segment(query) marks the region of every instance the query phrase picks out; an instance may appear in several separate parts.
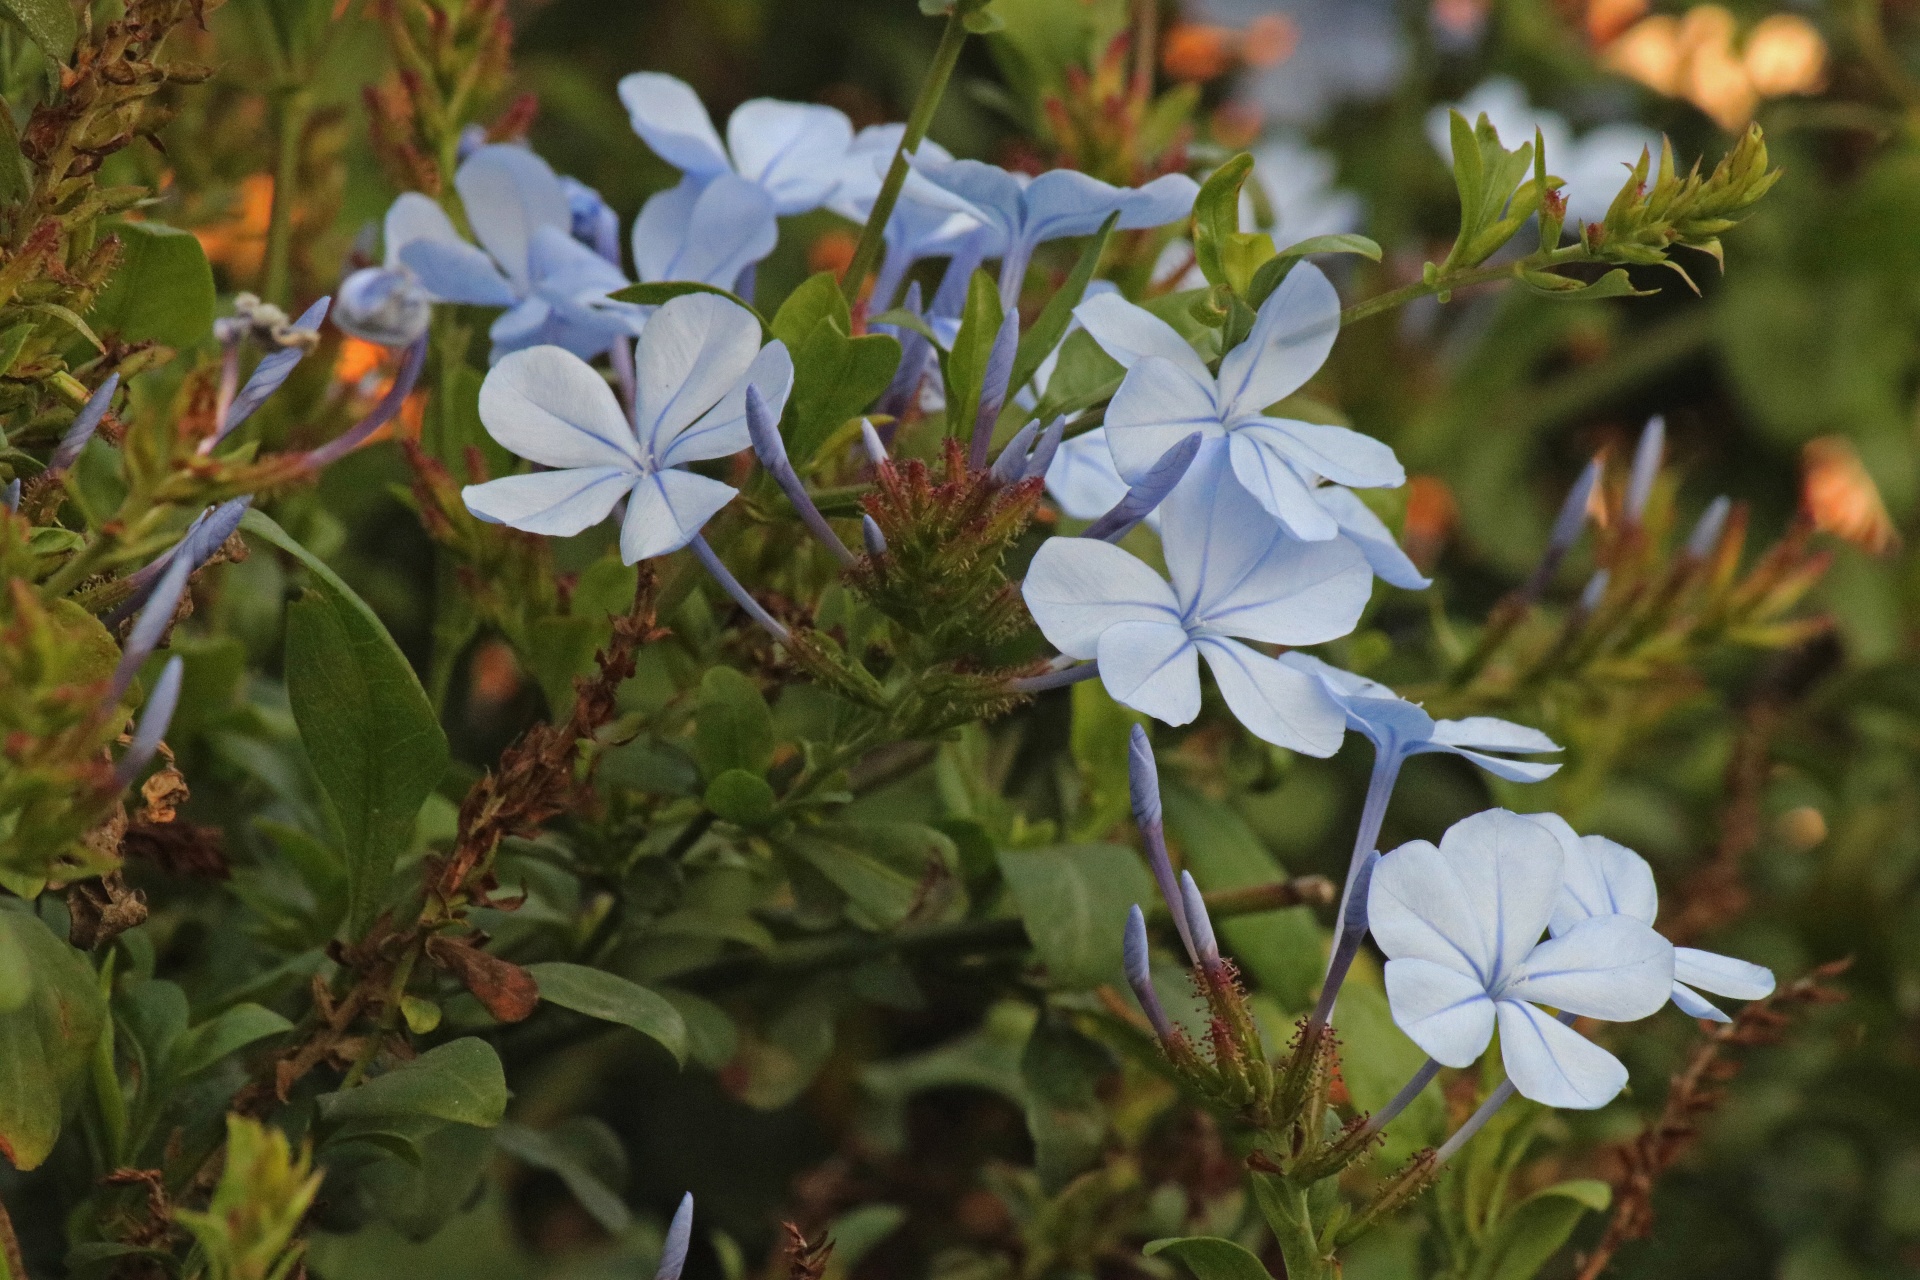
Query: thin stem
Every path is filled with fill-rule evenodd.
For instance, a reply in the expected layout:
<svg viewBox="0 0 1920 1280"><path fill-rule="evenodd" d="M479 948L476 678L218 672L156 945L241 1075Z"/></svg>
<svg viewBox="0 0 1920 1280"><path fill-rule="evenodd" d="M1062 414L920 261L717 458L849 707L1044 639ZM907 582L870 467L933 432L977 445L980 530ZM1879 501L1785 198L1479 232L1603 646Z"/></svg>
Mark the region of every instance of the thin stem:
<svg viewBox="0 0 1920 1280"><path fill-rule="evenodd" d="M1329 1023L1339 991L1366 935L1366 927L1347 929L1350 900L1359 872L1377 845L1379 834L1404 757L1397 749L1376 747L1375 759L1350 861L1350 865L1335 926L1335 938L1328 971L1319 1000L1309 1022L1309 1033L1317 1033Z"/></svg>
<svg viewBox="0 0 1920 1280"><path fill-rule="evenodd" d="M11 1220L4 1203L0 1201L0 1280L28 1280L28 1275Z"/></svg>
<svg viewBox="0 0 1920 1280"><path fill-rule="evenodd" d="M697 533L688 544L702 564L728 594L761 626L781 643L790 643L791 635L787 628L773 617L744 587L726 567L702 536Z"/></svg>
<svg viewBox="0 0 1920 1280"><path fill-rule="evenodd" d="M309 116L308 95L303 87L286 87L278 97L277 151L261 295L266 301L285 306L289 303L291 251L293 226L292 214L298 175L300 145Z"/></svg>
<svg viewBox="0 0 1920 1280"><path fill-rule="evenodd" d="M1363 1132L1369 1136L1379 1132L1402 1112L1425 1088L1434 1079L1441 1067L1440 1063L1430 1057L1425 1064L1413 1075L1405 1086L1377 1113L1369 1118Z"/></svg>
<svg viewBox="0 0 1920 1280"><path fill-rule="evenodd" d="M851 306L858 298L860 288L878 260L883 244L884 232L908 174L908 156L916 150L926 135L936 108L955 68L968 34L958 5L950 14L919 96L908 119L907 125L841 283L843 295Z"/></svg>
<svg viewBox="0 0 1920 1280"><path fill-rule="evenodd" d="M1018 693L1034 693L1066 686L1098 676L1098 663L1086 662L1036 676L1020 678L1009 682L1008 688Z"/></svg>
<svg viewBox="0 0 1920 1280"><path fill-rule="evenodd" d="M1435 1156L1435 1164L1443 1164L1472 1138L1517 1091L1511 1080L1502 1083L1438 1150Z"/></svg>

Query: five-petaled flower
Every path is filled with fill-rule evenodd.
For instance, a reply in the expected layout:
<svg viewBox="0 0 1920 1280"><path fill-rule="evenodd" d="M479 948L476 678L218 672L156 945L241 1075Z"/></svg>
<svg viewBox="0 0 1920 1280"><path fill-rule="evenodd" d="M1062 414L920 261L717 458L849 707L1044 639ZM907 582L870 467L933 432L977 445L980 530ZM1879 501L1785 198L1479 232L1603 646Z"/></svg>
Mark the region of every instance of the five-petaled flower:
<svg viewBox="0 0 1920 1280"><path fill-rule="evenodd" d="M1423 840L1409 843L1380 858L1370 878L1368 912L1372 931L1389 958L1384 976L1393 1019L1431 1058L1448 1067L1468 1067L1486 1050L1498 1023L1502 1058L1509 1080L1523 1096L1550 1106L1592 1110L1611 1100L1626 1084L1627 1072L1618 1059L1538 1007L1546 1004L1567 1014L1621 1022L1647 1017L1667 1002L1674 977L1674 948L1645 922L1627 914L1602 914L1585 919L1548 941L1541 941L1561 896L1565 864L1558 841L1542 823L1504 810L1488 810L1452 825L1437 846Z"/></svg>
<svg viewBox="0 0 1920 1280"><path fill-rule="evenodd" d="M1068 656L1097 660L1100 678L1115 700L1170 724L1193 721L1202 705L1197 659L1204 654L1229 708L1257 737L1304 753L1326 757L1339 749L1345 716L1319 679L1288 667L1235 638L1293 645L1322 643L1352 631L1370 595L1372 577L1358 549L1342 538L1307 544L1291 538L1230 477L1224 445L1205 444L1184 480L1162 506L1164 549L1172 586L1142 562L1111 544L1087 538L1054 538L1043 544L1030 565L1023 590L1030 611L1046 637Z"/></svg>
<svg viewBox="0 0 1920 1280"><path fill-rule="evenodd" d="M655 154L684 173L683 184L698 188L725 174L735 174L763 189L781 217L808 212L828 202L844 175L844 163L854 135L847 115L832 107L759 98L742 103L730 116L724 145L696 91L683 81L663 73L639 71L620 80L617 93L627 109L633 129Z"/></svg>
<svg viewBox="0 0 1920 1280"><path fill-rule="evenodd" d="M1571 931L1589 918L1609 914L1627 915L1651 926L1657 913L1658 895L1651 866L1636 852L1599 835L1581 836L1557 813L1530 814L1557 838L1565 859L1565 880L1549 928L1556 937ZM1671 1001L1688 1016L1726 1023L1732 1020L1694 988L1735 999L1752 1000L1772 995L1776 983L1771 970L1739 959L1688 947L1676 947Z"/></svg>
<svg viewBox="0 0 1920 1280"><path fill-rule="evenodd" d="M628 501L619 542L626 563L667 554L686 545L738 491L717 480L684 469L687 464L731 455L750 446L744 398L751 384L777 418L792 384L792 364L785 346L776 340L762 348L759 322L741 307L713 294L694 294L670 300L647 321L635 349L636 402L630 424L604 377L581 359L555 346L538 347L506 356L490 371L480 390L479 411L487 431L508 450L551 469L468 486L462 496L476 517L551 537L575 534L605 518L623 497Z"/></svg>
<svg viewBox="0 0 1920 1280"><path fill-rule="evenodd" d="M606 295L628 284L620 269L573 236L573 209L566 189L545 161L523 147L500 144L478 147L456 172L454 182L480 248L463 239L439 204L418 192L401 194L387 213L384 226L388 269L405 267L435 301L507 308L490 327L494 359L535 345L556 345L586 359L607 351L618 337L635 332L641 320L638 309L607 301Z"/></svg>
<svg viewBox="0 0 1920 1280"><path fill-rule="evenodd" d="M1233 474L1297 538L1314 541L1337 537L1344 523L1315 496L1321 479L1356 487L1394 487L1404 482L1405 473L1388 445L1350 429L1267 415L1270 408L1300 389L1325 362L1340 328L1340 303L1332 286L1315 266L1301 262L1261 305L1248 338L1222 357L1217 376L1179 333L1155 315L1112 294L1084 300L1074 313L1096 342L1128 372L1105 413L1106 438L1119 473L1130 482L1138 479L1173 443L1195 431L1229 440Z"/></svg>

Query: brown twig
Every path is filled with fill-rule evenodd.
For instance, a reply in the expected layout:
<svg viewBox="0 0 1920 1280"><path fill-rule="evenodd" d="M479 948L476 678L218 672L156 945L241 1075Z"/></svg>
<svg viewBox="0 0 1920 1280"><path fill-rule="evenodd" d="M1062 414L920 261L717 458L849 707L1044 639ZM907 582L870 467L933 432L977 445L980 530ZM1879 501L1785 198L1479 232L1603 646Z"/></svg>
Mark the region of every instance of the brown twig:
<svg viewBox="0 0 1920 1280"><path fill-rule="evenodd" d="M1596 1247L1581 1259L1577 1280L1596 1280L1608 1267L1623 1244L1648 1237L1655 1219L1652 1196L1657 1180L1686 1153L1698 1136L1698 1120L1718 1107L1725 1094L1721 1087L1739 1071L1740 1063L1726 1059L1728 1050L1777 1043L1783 1036L1792 1011L1811 1005L1835 1003L1847 997L1827 984L1847 969L1852 959L1844 958L1819 967L1765 999L1748 1005L1732 1023L1712 1027L1671 1081L1663 1113L1634 1138L1614 1149L1621 1166L1613 1180L1613 1207L1605 1232Z"/></svg>

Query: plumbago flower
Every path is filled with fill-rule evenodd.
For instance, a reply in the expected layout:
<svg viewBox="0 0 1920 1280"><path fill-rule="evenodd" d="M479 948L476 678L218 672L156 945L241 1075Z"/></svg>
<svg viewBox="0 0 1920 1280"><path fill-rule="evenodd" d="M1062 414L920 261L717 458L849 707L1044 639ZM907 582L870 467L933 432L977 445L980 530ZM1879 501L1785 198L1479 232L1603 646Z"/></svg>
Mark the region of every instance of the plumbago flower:
<svg viewBox="0 0 1920 1280"><path fill-rule="evenodd" d="M647 199L632 227L631 245L636 273L643 282L690 281L732 290L741 285L749 270L771 253L777 242L778 230L773 201L763 188L734 174L722 174L703 184L684 182Z"/></svg>
<svg viewBox="0 0 1920 1280"><path fill-rule="evenodd" d="M844 176L845 158L855 138L846 114L831 107L758 98L742 103L730 116L724 145L699 97L686 82L662 73L640 71L620 80L617 91L635 131L660 158L684 172L682 187L702 188L720 176L733 174L763 189L781 217L804 213L825 205Z"/></svg>
<svg viewBox="0 0 1920 1280"><path fill-rule="evenodd" d="M1030 611L1046 638L1071 657L1095 660L1102 683L1117 701L1172 725L1189 723L1202 705L1197 659L1203 654L1230 709L1248 729L1266 741L1321 757L1337 750L1344 732L1344 714L1319 681L1239 642L1244 639L1291 645L1316 644L1347 634L1355 626L1371 592L1371 575L1358 549L1342 538L1307 544L1289 538L1229 476L1225 448L1217 443L1203 446L1188 475L1163 505L1164 550L1171 586L1138 559L1109 543L1087 538L1054 538L1043 544L1030 566L1022 591Z"/></svg>
<svg viewBox="0 0 1920 1280"><path fill-rule="evenodd" d="M940 160L924 150L912 157L913 168L948 198L948 207L971 216L986 228L989 238L983 256L1001 258L999 285L1002 300L1011 308L1034 249L1044 241L1095 233L1110 214L1118 213L1117 229L1130 230L1161 226L1189 215L1199 186L1183 174L1166 174L1138 188L1117 188L1076 170L1058 169L1033 177L974 160Z"/></svg>
<svg viewBox="0 0 1920 1280"><path fill-rule="evenodd" d="M1356 487L1395 487L1405 482L1405 472L1387 445L1347 428L1267 416L1266 409L1302 388L1325 361L1340 330L1340 300L1317 267L1301 262L1261 305L1248 338L1222 358L1217 377L1179 333L1152 313L1110 294L1083 301L1074 313L1102 349L1128 371L1105 416L1106 438L1119 475L1134 482L1175 442L1193 431L1228 440L1233 475L1294 537L1314 542L1339 535L1342 524L1315 493L1321 479ZM1358 518L1343 500L1334 502L1350 520Z"/></svg>
<svg viewBox="0 0 1920 1280"><path fill-rule="evenodd" d="M1549 941L1540 941L1557 909L1565 879L1565 860L1555 836L1538 821L1503 810L1489 810L1454 823L1438 845L1413 841L1383 856L1373 868L1368 893L1368 915L1374 934L1388 958L1384 977L1393 1019L1434 1061L1453 1068L1469 1066L1486 1050L1498 1025L1503 1063L1511 1084L1524 1096L1549 1106L1590 1110L1606 1104L1624 1087L1628 1074L1619 1060L1538 1007L1545 1004L1570 1015L1625 1022L1649 1016L1667 1002L1674 978L1674 948L1642 920L1626 914L1599 914L1582 920Z"/></svg>
<svg viewBox="0 0 1920 1280"><path fill-rule="evenodd" d="M982 229L979 219L955 209L919 174L911 171L883 232L884 254L874 282L872 297L877 310L890 306L908 269L921 258L954 256L965 240ZM868 220L892 158L904 136L905 124L894 123L864 127L853 139L845 158L845 175L826 207L852 222L862 225ZM941 163L952 160L950 153L932 140L923 140L915 154Z"/></svg>
<svg viewBox="0 0 1920 1280"><path fill-rule="evenodd" d="M1545 813L1530 815L1556 837L1565 859L1565 878L1549 927L1557 938L1591 918L1609 914L1627 915L1651 926L1657 913L1658 895L1651 866L1636 852L1602 836L1579 836L1559 814ZM1732 1020L1694 988L1735 999L1754 1000L1773 994L1775 977L1767 968L1731 957L1688 947L1676 947L1671 1002L1689 1016L1725 1023Z"/></svg>
<svg viewBox="0 0 1920 1280"><path fill-rule="evenodd" d="M713 294L695 294L671 300L648 319L634 353L636 398L630 421L603 376L574 354L550 345L514 353L500 360L482 384L478 411L489 434L508 450L550 469L465 487L462 494L470 511L484 520L547 536L571 536L604 519L623 497L628 501L619 542L625 563L672 553L695 539L706 522L738 492L721 482L684 469L686 465L747 449L746 391L753 386L777 418L791 387L793 366L783 343L760 344L760 323L742 307Z"/></svg>
<svg viewBox="0 0 1920 1280"><path fill-rule="evenodd" d="M536 345L557 345L584 359L606 352L618 338L636 332L642 316L635 308L608 301L606 295L629 284L619 268L573 236L574 215L566 188L545 161L521 146L489 145L478 147L456 172L454 183L480 248L463 239L439 204L419 193L403 193L389 210L384 225L387 271L404 268L433 301L507 308L491 327L494 359ZM372 284L364 284L370 306L381 299Z"/></svg>

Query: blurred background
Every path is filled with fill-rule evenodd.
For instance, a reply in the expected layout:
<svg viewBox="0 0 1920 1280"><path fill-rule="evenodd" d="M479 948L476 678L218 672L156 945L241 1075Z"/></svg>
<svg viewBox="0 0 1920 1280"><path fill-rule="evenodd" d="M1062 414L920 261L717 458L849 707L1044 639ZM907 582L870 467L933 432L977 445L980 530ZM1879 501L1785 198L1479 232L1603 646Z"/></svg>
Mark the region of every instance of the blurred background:
<svg viewBox="0 0 1920 1280"><path fill-rule="evenodd" d="M1748 1050L1690 1153L1657 1186L1655 1239L1626 1246L1610 1275L1698 1280L1843 1280L1920 1275L1920 671L1915 649L1920 432L1920 5L1908 0L1398 0L1183 0L1156 6L1159 78L1197 104L1180 141L1195 172L1251 149L1279 244L1338 229L1363 232L1387 248L1383 264L1337 267L1348 300L1394 288L1447 250L1457 206L1432 114L1450 103L1488 112L1511 145L1541 129L1551 165L1595 218L1645 144L1710 164L1755 120L1786 176L1727 242L1725 270L1698 254L1649 297L1569 304L1508 289L1424 302L1349 329L1316 391L1406 463L1405 541L1437 582L1425 595L1394 592L1347 647L1354 666L1445 641L1447 617L1477 620L1532 567L1560 496L1596 451L1622 465L1648 416L1665 414L1680 528L1724 493L1741 505L1756 549L1805 521L1830 565L1802 612L1826 620L1783 651L1726 647L1618 690L1567 685L1550 693L1571 766L1520 799L1637 847L1711 946L1769 964L1786 979L1845 955L1847 1001L1799 1016L1777 1044ZM997 1270L978 1259L1031 1226L1034 1146L1019 1085L1020 1014L993 1002L1019 960L917 963L904 994L885 967L848 974L855 999L792 982L754 1035L683 1071L635 1037L555 1045L504 1041L519 1125L599 1122L578 1131L641 1220L661 1221L684 1188L697 1194L702 1224L689 1276L747 1275L780 1247L783 1220L842 1240L836 1275L1053 1275L1031 1250ZM634 137L613 88L628 71L666 70L692 83L717 120L754 95L833 103L861 125L905 117L939 32L910 0L556 0L506 5L512 54L493 96L555 168L598 188L626 220L675 175ZM164 154L137 148L115 159L162 181L161 217L200 235L224 293L258 286L270 203L273 106L253 40L264 4L229 3L196 36L215 79L182 94ZM310 1266L324 1279L639 1275L559 1173L501 1156L481 1198L425 1243L386 1225L317 1242ZM1077 99L1134 16L1125 2L1000 0L1006 31L970 44L931 135L957 154L1036 168L1066 150L1060 119L1035 105ZM326 292L401 185L372 109L393 68L376 24L343 30L317 82L300 147L291 290L301 301ZM1357 740L1330 762L1225 747L1187 776L1208 827L1180 835L1190 848L1235 844L1298 874L1342 869L1368 760ZM390 449L352 456L281 519L337 565L424 665L432 599L430 545L396 492L406 471ZM1692 1024L1668 1015L1616 1039L1636 1080L1627 1102L1597 1116L1560 1116L1571 1142L1540 1180L1610 1167L1696 1041ZM1062 698L962 743L1005 788L972 803L1030 823L1061 819L1056 769L1068 736ZM456 674L456 753L476 767L541 712L540 694L503 646L479 644ZM1456 817L1511 798L1461 764L1427 757L1408 769L1382 843L1435 835ZM1138 1146L1143 1186L1170 1180L1227 1205L1237 1193L1236 1166L1204 1119L1193 1116ZM278 661L279 570L259 556L233 568L207 622L256 666ZM824 212L791 223L759 286L768 307L809 272L846 261L853 229ZM1350 1280L1418 1275L1419 1215L1348 1262ZM932 768L887 793L897 812L955 805ZM250 782L210 724L192 750L239 795ZM1057 1229L1139 1239L1153 1206L1134 1203L1124 1223L1092 1216ZM1550 598L1564 605L1592 568L1578 549Z"/></svg>

